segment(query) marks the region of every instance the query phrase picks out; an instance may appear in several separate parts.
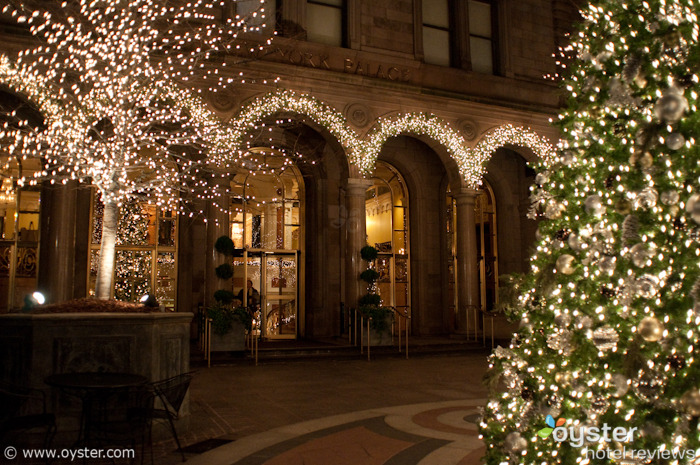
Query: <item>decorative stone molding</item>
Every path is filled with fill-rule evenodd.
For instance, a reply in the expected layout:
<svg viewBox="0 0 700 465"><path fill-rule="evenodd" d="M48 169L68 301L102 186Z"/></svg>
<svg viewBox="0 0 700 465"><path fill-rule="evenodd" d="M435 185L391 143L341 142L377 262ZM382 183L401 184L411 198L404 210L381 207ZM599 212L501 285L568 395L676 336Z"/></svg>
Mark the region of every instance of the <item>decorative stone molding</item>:
<svg viewBox="0 0 700 465"><path fill-rule="evenodd" d="M360 103L351 103L346 106L345 111L345 116L347 120L356 126L360 128L364 127L370 122L371 118L371 112L369 108L365 105Z"/></svg>
<svg viewBox="0 0 700 465"><path fill-rule="evenodd" d="M457 121L457 126L459 130L465 139L465 140L472 141L477 137L478 133L478 129L477 125L473 120L467 119L462 119Z"/></svg>

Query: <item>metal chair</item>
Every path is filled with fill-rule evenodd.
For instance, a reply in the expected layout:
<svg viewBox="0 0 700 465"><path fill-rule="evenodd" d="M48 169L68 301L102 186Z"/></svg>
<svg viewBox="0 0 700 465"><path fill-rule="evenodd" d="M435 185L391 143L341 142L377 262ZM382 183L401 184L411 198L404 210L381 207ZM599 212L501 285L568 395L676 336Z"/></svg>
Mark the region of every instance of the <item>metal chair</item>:
<svg viewBox="0 0 700 465"><path fill-rule="evenodd" d="M104 389L85 400L88 404L84 409L85 432L83 440L86 446L97 447L124 445L129 445L134 449L137 444L141 444L141 464L143 460L146 443L150 446L151 463L154 464L151 429L154 410L155 393L149 385L130 388Z"/></svg>
<svg viewBox="0 0 700 465"><path fill-rule="evenodd" d="M172 434L177 444L177 450L181 453L183 462L187 460L181 446L174 423L179 417L179 413L194 374L191 372L178 375L152 384L154 391L160 400L163 408L154 408L153 413L154 418L168 419Z"/></svg>
<svg viewBox="0 0 700 465"><path fill-rule="evenodd" d="M44 391L21 386L2 384L0 388L0 444L4 444L7 438L14 433L23 433L36 429L46 429L43 444L44 448L48 448L56 432L56 422L55 415L46 411L46 397Z"/></svg>

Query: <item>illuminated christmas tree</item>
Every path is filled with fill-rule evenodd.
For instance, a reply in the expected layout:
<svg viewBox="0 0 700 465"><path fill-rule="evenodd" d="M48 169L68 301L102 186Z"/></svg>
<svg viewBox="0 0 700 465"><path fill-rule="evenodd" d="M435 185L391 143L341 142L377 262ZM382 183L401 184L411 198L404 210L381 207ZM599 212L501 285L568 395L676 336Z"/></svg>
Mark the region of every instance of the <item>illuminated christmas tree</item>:
<svg viewBox="0 0 700 465"><path fill-rule="evenodd" d="M530 272L519 284L519 298L513 317L522 322L509 347L496 349L490 360L489 380L497 387L489 400L481 424L487 464L691 464L700 453L700 361L695 360L700 334L700 155L696 140L700 135L700 117L697 111L700 61L698 13L700 2L692 0L604 0L582 9L583 21L569 49L577 58L564 83L569 95L568 105L556 121L564 136L557 157L541 162L533 191L534 213L542 218Z"/></svg>
<svg viewBox="0 0 700 465"><path fill-rule="evenodd" d="M24 2L11 3L2 10L21 24L27 24L38 43L13 59L0 55L0 82L28 97L44 117L43 126L38 128L25 121L1 126L0 135L8 161L2 170L10 171L28 158L44 159L44 169L32 178L16 179L20 186L49 179L57 183L72 179L88 182L96 187L104 207L103 228L96 289L97 297L108 298L112 289L119 206L129 199L138 198L159 206L182 209L182 197L217 198L217 182L206 182L218 174L210 168L236 164L244 153L229 141L236 140L199 97L182 84L197 79L200 92L204 83L209 83L209 91L214 92L241 79L237 73L227 72L225 57L239 46L239 32L261 32L264 27L264 2L260 0L241 0L235 3L199 0L195 2L146 0L75 0L62 3L35 2L36 9ZM220 14L230 3L242 14L226 17Z"/></svg>

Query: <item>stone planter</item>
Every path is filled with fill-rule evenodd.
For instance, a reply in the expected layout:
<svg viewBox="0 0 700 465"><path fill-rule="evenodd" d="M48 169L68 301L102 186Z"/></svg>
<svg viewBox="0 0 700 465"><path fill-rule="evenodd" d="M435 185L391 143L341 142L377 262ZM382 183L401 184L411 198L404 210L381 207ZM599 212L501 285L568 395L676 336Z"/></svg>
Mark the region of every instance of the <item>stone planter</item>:
<svg viewBox="0 0 700 465"><path fill-rule="evenodd" d="M225 334L218 334L212 331L211 340L211 351L213 352L230 351L228 352L237 351L245 351L245 327L240 321L234 320L230 331Z"/></svg>
<svg viewBox="0 0 700 465"><path fill-rule="evenodd" d="M391 315L386 317L386 326L384 330L378 331L370 327L370 346L388 346L393 344L393 340L391 331L392 329L392 322L393 320ZM364 332L364 337L367 338L367 330L365 325Z"/></svg>
<svg viewBox="0 0 700 465"><path fill-rule="evenodd" d="M60 431L75 439L71 432L77 431L80 402L74 397L48 387L43 381L49 374L77 372L123 372L139 374L151 381L161 380L189 371L190 354L189 345L189 335L192 313L58 313L54 314L0 314L0 381L37 388L51 393L48 397L48 410L57 413ZM178 428L185 430L189 423L189 404L187 398L182 407Z"/></svg>

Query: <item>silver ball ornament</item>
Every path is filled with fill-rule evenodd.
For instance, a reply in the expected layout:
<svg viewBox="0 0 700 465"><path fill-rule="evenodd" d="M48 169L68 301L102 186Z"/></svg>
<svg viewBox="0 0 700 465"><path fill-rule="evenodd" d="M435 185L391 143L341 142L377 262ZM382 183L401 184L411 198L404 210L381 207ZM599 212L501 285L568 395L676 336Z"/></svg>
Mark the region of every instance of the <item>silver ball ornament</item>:
<svg viewBox="0 0 700 465"><path fill-rule="evenodd" d="M598 262L598 266L600 270L611 275L614 271L616 266L616 257L612 256L608 256L606 255L601 258Z"/></svg>
<svg viewBox="0 0 700 465"><path fill-rule="evenodd" d="M693 194L688 200L686 204L686 211L690 216L694 222L700 224L700 194Z"/></svg>
<svg viewBox="0 0 700 465"><path fill-rule="evenodd" d="M646 341L649 342L656 342L660 340L663 335L664 327L661 321L654 317L644 317L637 327L638 334Z"/></svg>
<svg viewBox="0 0 700 465"><path fill-rule="evenodd" d="M680 399L680 403L684 410L689 414L694 417L700 416L700 391L696 388L692 388L683 394Z"/></svg>
<svg viewBox="0 0 700 465"><path fill-rule="evenodd" d="M611 379L611 383L615 389L614 396L619 397L623 396L628 392L629 388L629 381L627 377L621 374L614 374Z"/></svg>
<svg viewBox="0 0 700 465"><path fill-rule="evenodd" d="M545 210L545 214L546 218L551 219L556 219L560 218L562 213L566 209L563 205L553 200L546 205Z"/></svg>
<svg viewBox="0 0 700 465"><path fill-rule="evenodd" d="M665 141L668 148L672 150L678 150L683 147L685 143L685 139L683 135L678 133L672 133L667 136Z"/></svg>
<svg viewBox="0 0 700 465"><path fill-rule="evenodd" d="M666 205L674 205L678 203L680 199L680 194L676 191L667 191L662 193L660 198L662 203Z"/></svg>
<svg viewBox="0 0 700 465"><path fill-rule="evenodd" d="M584 207L586 212L595 216L600 216L604 213L605 209L602 199L599 195L591 195L585 200Z"/></svg>
<svg viewBox="0 0 700 465"><path fill-rule="evenodd" d="M590 338L598 350L605 351L616 348L619 337L615 329L610 326L606 325L595 329L590 335Z"/></svg>
<svg viewBox="0 0 700 465"><path fill-rule="evenodd" d="M667 123L674 123L680 120L681 117L688 108L688 104L687 100L680 89L676 87L669 87L662 92L662 95L656 103L655 108L655 113L658 118Z"/></svg>
<svg viewBox="0 0 700 465"><path fill-rule="evenodd" d="M630 255L632 263L637 267L643 267L648 265L648 260L655 254L651 247L648 248L646 244L642 243L638 243L630 249Z"/></svg>
<svg viewBox="0 0 700 465"><path fill-rule="evenodd" d="M526 450L528 445L527 440L523 438L521 434L517 432L512 432L507 435L504 444L506 451L513 454L518 454Z"/></svg>
<svg viewBox="0 0 700 465"><path fill-rule="evenodd" d="M573 274L575 270L573 263L574 263L575 259L572 255L566 254L562 254L564 255L559 256L555 264L557 271L563 274L568 275Z"/></svg>

